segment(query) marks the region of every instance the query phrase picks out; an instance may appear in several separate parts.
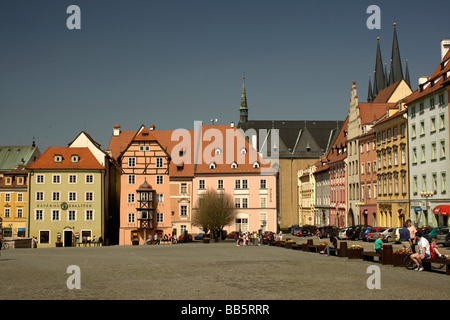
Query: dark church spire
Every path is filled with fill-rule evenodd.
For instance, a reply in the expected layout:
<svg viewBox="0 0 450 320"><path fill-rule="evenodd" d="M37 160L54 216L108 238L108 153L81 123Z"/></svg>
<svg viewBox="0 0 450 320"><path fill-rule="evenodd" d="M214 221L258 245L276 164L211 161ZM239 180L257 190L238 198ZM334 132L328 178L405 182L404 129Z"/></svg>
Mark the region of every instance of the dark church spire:
<svg viewBox="0 0 450 320"><path fill-rule="evenodd" d="M391 64L390 75L392 78L392 83L394 83L402 79L403 79L403 74L399 47L396 29L396 23L394 23L394 30L393 41L391 59Z"/></svg>
<svg viewBox="0 0 450 320"><path fill-rule="evenodd" d="M368 96L367 101L368 103L372 103L374 99L373 100L372 89L371 80L371 76L369 73L369 79L368 92Z"/></svg>
<svg viewBox="0 0 450 320"><path fill-rule="evenodd" d="M408 60L406 58L406 67L405 76L405 80L409 87L411 88L410 79L408 64Z"/></svg>
<svg viewBox="0 0 450 320"><path fill-rule="evenodd" d="M243 83L241 96L240 113L240 122L243 123L248 121L248 111L246 94L245 85L245 75L243 78Z"/></svg>
<svg viewBox="0 0 450 320"><path fill-rule="evenodd" d="M376 60L374 76L374 82L373 97L375 98L378 94L379 92L385 88L385 79L383 67L380 45L380 39L378 36L377 41L377 49Z"/></svg>

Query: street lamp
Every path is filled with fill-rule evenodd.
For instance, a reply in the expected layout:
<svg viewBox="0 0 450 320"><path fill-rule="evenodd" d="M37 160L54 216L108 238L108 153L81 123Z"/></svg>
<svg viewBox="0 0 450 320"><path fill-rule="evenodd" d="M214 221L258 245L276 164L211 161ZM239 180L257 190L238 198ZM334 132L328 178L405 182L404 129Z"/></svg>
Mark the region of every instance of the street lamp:
<svg viewBox="0 0 450 320"><path fill-rule="evenodd" d="M426 202L426 207L427 213L428 215L428 199L432 197L434 194L434 192L432 191L423 191L421 192L420 193L421 197L425 198ZM417 222L417 227L419 227L420 220L421 218L422 212L421 210L418 221Z"/></svg>

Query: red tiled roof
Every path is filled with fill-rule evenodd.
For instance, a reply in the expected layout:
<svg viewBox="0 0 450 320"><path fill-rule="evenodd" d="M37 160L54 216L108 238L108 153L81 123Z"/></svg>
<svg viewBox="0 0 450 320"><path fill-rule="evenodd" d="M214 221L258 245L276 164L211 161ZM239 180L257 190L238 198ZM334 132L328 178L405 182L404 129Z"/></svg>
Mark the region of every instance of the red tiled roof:
<svg viewBox="0 0 450 320"><path fill-rule="evenodd" d="M52 169L56 170L60 169L81 170L99 170L104 168L97 160L88 148L54 147L50 147L34 162L26 168L30 170L45 169ZM79 155L79 162L71 162L71 155ZM61 162L55 162L55 155L59 155L63 157Z"/></svg>

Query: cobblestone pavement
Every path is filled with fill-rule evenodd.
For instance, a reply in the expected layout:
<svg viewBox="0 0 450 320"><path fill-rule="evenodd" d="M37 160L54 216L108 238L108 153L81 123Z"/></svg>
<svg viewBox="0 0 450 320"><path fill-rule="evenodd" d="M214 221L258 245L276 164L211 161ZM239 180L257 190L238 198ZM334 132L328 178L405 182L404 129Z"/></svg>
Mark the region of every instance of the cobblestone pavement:
<svg viewBox="0 0 450 320"><path fill-rule="evenodd" d="M345 258L340 258L276 247L260 246L236 246L232 240L221 243L204 244L200 242L172 245L148 246L125 246L62 248L47 248L3 250L0 257L0 287L3 299L53 299L190 300L262 300L355 299L359 300L372 299L417 299L418 291L421 298L450 300L450 277L442 273L409 271L405 269ZM381 268L381 289L367 289L368 267L374 264ZM69 290L66 283L71 274L66 271L71 264L80 267L81 288ZM304 238L291 237L299 243L304 242ZM372 248L373 244L364 244Z"/></svg>

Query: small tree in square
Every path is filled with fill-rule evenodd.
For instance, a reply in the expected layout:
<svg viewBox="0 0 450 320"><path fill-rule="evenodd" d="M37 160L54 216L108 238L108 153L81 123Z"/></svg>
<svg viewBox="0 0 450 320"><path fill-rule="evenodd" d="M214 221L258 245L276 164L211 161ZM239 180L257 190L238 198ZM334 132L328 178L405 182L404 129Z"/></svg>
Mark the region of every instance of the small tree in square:
<svg viewBox="0 0 450 320"><path fill-rule="evenodd" d="M210 231L214 238L221 234L224 227L230 224L234 221L236 211L234 201L231 195L223 193L220 193L213 189L208 189L204 194L200 196L195 208L192 220L193 225L202 228L206 234Z"/></svg>

